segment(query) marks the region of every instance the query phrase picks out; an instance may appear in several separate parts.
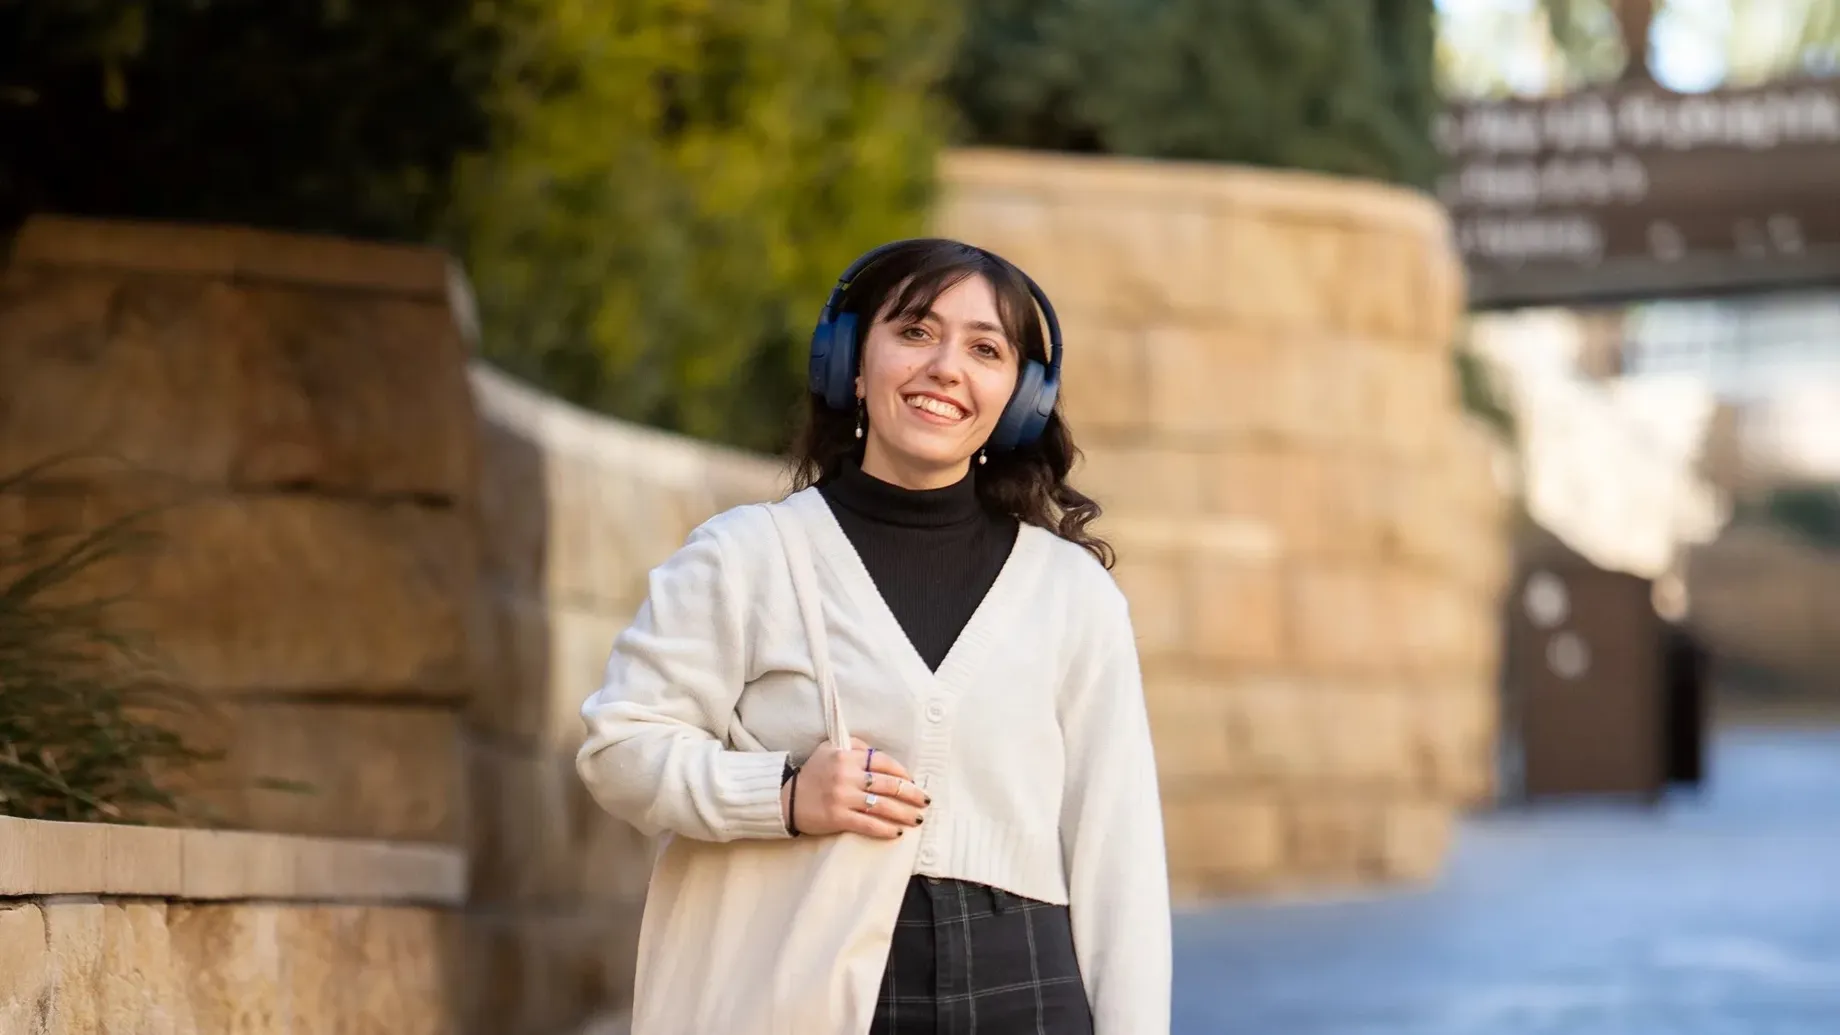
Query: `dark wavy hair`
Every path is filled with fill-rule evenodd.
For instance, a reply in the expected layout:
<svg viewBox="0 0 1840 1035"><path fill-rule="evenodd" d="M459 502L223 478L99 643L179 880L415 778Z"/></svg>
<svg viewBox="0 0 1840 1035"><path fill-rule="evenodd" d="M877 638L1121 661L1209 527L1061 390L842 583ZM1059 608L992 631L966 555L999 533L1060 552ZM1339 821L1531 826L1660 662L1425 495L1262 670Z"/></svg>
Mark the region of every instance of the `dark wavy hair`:
<svg viewBox="0 0 1840 1035"><path fill-rule="evenodd" d="M1044 328L1033 297L1018 270L1004 259L964 243L940 238L908 241L880 257L846 288L838 311L857 314L859 347L878 314L912 318L928 312L940 295L969 276L980 276L992 285L1000 321L1010 342L1019 344L1023 356L1047 363ZM1006 452L991 452L985 464L975 466L975 485L980 500L987 509L1045 529L1087 550L1108 570L1116 558L1109 543L1086 529L1103 511L1097 502L1070 486L1066 479L1080 455L1058 402L1040 437L1030 445ZM855 413L831 410L814 392L807 400L804 424L791 452L793 491L830 481L850 463L861 464L865 444L855 437Z"/></svg>

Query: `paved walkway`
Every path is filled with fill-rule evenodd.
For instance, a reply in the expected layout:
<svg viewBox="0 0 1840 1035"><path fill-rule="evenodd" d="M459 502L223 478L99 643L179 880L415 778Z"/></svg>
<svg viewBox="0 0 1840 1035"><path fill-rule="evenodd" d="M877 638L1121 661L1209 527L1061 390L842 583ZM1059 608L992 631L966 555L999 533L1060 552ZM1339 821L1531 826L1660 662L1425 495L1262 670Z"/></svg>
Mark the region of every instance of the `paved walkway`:
<svg viewBox="0 0 1840 1035"><path fill-rule="evenodd" d="M1840 729L1728 730L1716 742L1711 783L1703 799L1683 798L1656 810L1600 805L1549 807L1483 816L1466 824L1445 879L1427 891L1336 902L1232 906L1178 917L1175 1035L1837 1035L1840 1031Z"/></svg>

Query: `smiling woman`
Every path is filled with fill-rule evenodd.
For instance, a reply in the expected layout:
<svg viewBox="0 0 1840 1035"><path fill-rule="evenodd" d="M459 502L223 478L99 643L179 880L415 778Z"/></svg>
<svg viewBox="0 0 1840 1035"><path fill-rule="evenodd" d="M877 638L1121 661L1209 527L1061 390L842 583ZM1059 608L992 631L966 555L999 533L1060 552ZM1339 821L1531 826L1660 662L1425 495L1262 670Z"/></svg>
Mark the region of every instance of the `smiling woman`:
<svg viewBox="0 0 1840 1035"><path fill-rule="evenodd" d="M817 1031L880 1035L941 1031L1118 1035L1169 1031L1170 920L1161 808L1133 629L1124 596L1106 572L1111 550L1084 529L1099 507L1065 483L1077 451L1059 412L1060 335L1051 302L1020 270L990 253L950 240L916 240L891 244L860 259L841 276L812 337L809 410L792 495L778 504L736 508L708 521L652 576L646 606L615 644L603 687L585 703L581 775L604 808L649 832L677 834L659 856L648 893L635 994L635 1032ZM805 838L795 847L762 845L784 837Z"/></svg>
<svg viewBox="0 0 1840 1035"><path fill-rule="evenodd" d="M1102 508L1066 481L1080 454L1057 404L1060 357L1051 354L1042 322L1057 329L1050 302L1018 267L989 252L949 239L919 239L886 246L844 283L818 334L840 339L829 355L816 359L806 422L794 452L794 489L830 483L854 467L879 480L909 489L935 489L965 480L974 456L981 470L966 486L992 512L1047 529L1084 548L1108 568L1114 558L1109 544L1086 530ZM820 385L819 363L844 363L841 382L833 368L830 385ZM838 389L853 385L854 402Z"/></svg>

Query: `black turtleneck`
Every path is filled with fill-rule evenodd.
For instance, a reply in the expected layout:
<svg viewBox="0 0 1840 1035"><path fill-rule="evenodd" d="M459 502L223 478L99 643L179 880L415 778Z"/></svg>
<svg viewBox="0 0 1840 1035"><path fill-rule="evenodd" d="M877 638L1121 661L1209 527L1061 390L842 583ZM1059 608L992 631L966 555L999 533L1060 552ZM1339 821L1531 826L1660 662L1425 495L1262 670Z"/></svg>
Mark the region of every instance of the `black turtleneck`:
<svg viewBox="0 0 1840 1035"><path fill-rule="evenodd" d="M910 490L879 480L852 465L818 487L891 611L920 657L935 671L990 588L1010 554L1018 533L1017 520L987 512L978 501L972 472L953 486L930 490Z"/></svg>

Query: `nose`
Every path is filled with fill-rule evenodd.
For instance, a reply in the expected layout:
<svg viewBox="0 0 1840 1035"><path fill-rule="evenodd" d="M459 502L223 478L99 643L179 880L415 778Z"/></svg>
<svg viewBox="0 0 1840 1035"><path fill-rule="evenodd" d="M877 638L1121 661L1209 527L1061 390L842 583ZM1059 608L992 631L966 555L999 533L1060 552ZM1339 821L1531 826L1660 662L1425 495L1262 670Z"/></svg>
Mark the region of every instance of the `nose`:
<svg viewBox="0 0 1840 1035"><path fill-rule="evenodd" d="M948 342L944 342L934 349L927 365L926 371L930 379L941 385L954 385L962 381L962 374L958 367L959 362L958 351Z"/></svg>

